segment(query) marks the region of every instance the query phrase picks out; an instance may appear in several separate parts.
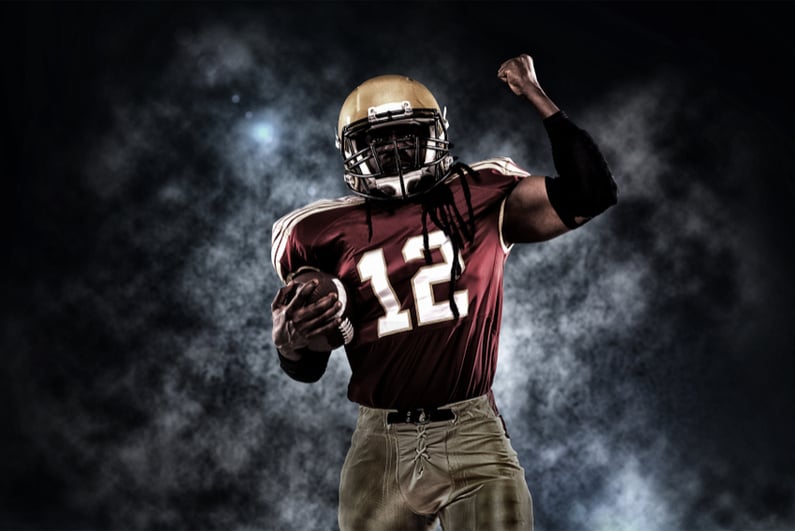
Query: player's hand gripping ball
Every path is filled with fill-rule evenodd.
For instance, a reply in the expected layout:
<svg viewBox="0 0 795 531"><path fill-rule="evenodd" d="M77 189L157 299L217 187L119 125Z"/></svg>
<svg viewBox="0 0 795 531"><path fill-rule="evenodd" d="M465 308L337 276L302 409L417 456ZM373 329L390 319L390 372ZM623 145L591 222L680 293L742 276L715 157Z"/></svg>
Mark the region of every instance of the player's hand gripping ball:
<svg viewBox="0 0 795 531"><path fill-rule="evenodd" d="M308 348L315 351L330 351L349 343L354 338L354 330L350 318L350 307L346 288L338 278L325 272L308 270L295 275L294 280L301 284L317 279L318 283L305 304L310 304L331 293L335 293L341 306L336 315L340 320L339 325L325 334L312 337L309 341Z"/></svg>

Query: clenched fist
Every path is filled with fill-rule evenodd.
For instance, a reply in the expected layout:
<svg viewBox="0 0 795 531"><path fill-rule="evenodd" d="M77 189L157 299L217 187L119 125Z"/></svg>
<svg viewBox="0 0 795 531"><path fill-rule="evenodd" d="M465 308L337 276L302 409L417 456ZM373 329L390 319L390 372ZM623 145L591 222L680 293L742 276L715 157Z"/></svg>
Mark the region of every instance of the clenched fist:
<svg viewBox="0 0 795 531"><path fill-rule="evenodd" d="M529 54L523 54L505 61L499 68L497 74L500 79L506 83L514 94L525 97L531 101L543 118L552 115L560 109L546 96L538 81L533 59Z"/></svg>

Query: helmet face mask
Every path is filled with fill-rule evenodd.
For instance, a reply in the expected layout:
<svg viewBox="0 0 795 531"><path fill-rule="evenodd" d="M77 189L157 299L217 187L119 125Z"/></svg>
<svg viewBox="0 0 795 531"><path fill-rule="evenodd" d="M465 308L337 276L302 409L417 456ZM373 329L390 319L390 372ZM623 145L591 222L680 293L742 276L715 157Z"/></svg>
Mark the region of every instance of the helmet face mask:
<svg viewBox="0 0 795 531"><path fill-rule="evenodd" d="M449 152L450 143L447 139L447 122L430 92L418 82L402 76L380 76L364 82L348 97L340 114L337 143L343 158L346 185L355 193L372 199L399 200L420 196L444 180L452 162ZM407 98L398 101L397 97Z"/></svg>

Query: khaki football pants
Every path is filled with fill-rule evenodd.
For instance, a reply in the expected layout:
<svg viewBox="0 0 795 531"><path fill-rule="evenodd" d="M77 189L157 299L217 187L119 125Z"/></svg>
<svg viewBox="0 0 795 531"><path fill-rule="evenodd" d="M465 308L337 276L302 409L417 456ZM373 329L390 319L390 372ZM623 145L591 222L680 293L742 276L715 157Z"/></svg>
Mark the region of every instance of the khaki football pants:
<svg viewBox="0 0 795 531"><path fill-rule="evenodd" d="M506 434L502 420L494 411L486 395L442 407L454 410L455 419L421 424L386 424L389 411L361 406L351 445L341 472L339 524L342 531L390 531L433 530L438 517L443 529L451 531L491 531L533 530L532 502L522 468Z"/></svg>

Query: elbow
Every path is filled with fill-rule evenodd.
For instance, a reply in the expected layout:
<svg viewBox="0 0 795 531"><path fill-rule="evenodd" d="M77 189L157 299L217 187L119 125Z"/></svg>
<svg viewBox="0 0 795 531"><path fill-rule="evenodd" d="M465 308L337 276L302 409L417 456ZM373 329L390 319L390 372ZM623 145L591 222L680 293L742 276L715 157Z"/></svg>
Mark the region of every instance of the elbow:
<svg viewBox="0 0 795 531"><path fill-rule="evenodd" d="M607 163L602 159L601 164L596 168L591 169L588 178L579 182L588 183L581 186L575 191L569 192L576 197L573 201L576 205L577 214L582 216L593 217L602 213L618 203L618 186Z"/></svg>
<svg viewBox="0 0 795 531"><path fill-rule="evenodd" d="M618 188L609 169L606 165L601 171L582 173L590 177L579 181L571 179L547 177L546 181L547 195L552 206L566 226L570 229L578 227L586 221L599 215L618 202Z"/></svg>
<svg viewBox="0 0 795 531"><path fill-rule="evenodd" d="M615 205L618 203L618 189L617 184L613 178L611 173L608 171L607 177L606 181L607 181L601 200L602 212Z"/></svg>
<svg viewBox="0 0 795 531"><path fill-rule="evenodd" d="M589 219L593 218L603 213L610 208L618 203L618 189L616 184L609 172L605 183L601 189L597 190L587 199L582 202L580 206L580 215Z"/></svg>
<svg viewBox="0 0 795 531"><path fill-rule="evenodd" d="M618 188L613 176L612 172L606 160L601 155L594 157L597 162L583 169L589 177L579 182L584 182L589 184L582 185L579 191L582 208L586 210L589 209L593 211L591 215L597 215L618 203ZM593 149L596 149L595 144Z"/></svg>

